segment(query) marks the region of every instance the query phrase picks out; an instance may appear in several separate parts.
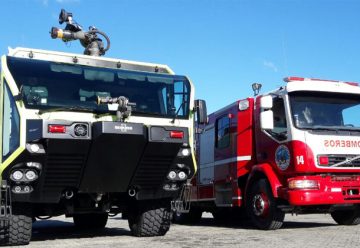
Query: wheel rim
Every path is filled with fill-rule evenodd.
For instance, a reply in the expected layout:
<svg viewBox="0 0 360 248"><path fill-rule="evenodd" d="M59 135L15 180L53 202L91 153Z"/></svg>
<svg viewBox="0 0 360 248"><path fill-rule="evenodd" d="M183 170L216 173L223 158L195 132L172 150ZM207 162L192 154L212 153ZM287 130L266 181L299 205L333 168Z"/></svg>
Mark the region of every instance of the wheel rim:
<svg viewBox="0 0 360 248"><path fill-rule="evenodd" d="M254 214L259 217L265 217L268 215L269 211L269 201L267 195L264 193L257 193L253 198L252 205Z"/></svg>

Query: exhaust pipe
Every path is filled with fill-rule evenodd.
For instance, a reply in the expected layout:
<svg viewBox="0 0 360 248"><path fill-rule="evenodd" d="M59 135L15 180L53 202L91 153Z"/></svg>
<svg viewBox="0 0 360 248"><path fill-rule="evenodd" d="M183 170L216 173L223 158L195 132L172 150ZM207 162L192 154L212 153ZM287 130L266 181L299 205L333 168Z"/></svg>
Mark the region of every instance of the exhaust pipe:
<svg viewBox="0 0 360 248"><path fill-rule="evenodd" d="M71 199L74 195L73 191L72 190L69 190L65 191L65 197L67 200Z"/></svg>
<svg viewBox="0 0 360 248"><path fill-rule="evenodd" d="M128 193L130 197L134 197L136 195L136 191L133 187L132 189L129 189Z"/></svg>

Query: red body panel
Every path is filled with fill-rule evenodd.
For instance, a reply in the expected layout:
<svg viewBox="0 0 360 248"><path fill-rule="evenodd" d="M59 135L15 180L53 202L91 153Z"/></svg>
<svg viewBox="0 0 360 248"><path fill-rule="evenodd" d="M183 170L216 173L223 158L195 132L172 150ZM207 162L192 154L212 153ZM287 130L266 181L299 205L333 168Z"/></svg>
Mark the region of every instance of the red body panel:
<svg viewBox="0 0 360 248"><path fill-rule="evenodd" d="M360 176L351 176L353 177L343 176L304 176L300 177L296 177L296 179L304 179L317 180L319 183L319 190L292 190L284 189L285 193L290 204L295 206L316 205L348 204L353 203L359 203L360 201L359 190L360 192ZM355 192L358 194L353 194Z"/></svg>
<svg viewBox="0 0 360 248"><path fill-rule="evenodd" d="M193 188L192 201L198 201L203 203L209 202L209 206L214 206L214 202L217 206L238 207L243 205L247 189L252 180L262 176L267 178L271 186L274 197L286 200L293 206L325 205L355 203L360 204L360 171L353 169L347 169L346 174L352 177L345 176L338 170L331 168L319 168L315 166L314 156L311 149L305 143L300 141L278 142L265 132L260 129L260 110L259 99L247 98L247 99L234 103L214 113L209 116L209 126L213 125L216 130L216 120L224 116L230 116L230 146L224 149L218 149L215 145L214 150L213 176L213 180L205 184L201 184L198 176L193 181ZM313 190L288 190L288 181L292 179L304 179L317 180L319 184L319 189ZM289 164L286 170L282 169L276 162L276 151L281 146L289 150ZM239 103L248 101L248 108L239 109ZM301 155L305 160L301 164L296 159ZM197 142L198 154L201 148ZM203 171L200 165L199 174ZM354 191L358 195L351 195Z"/></svg>

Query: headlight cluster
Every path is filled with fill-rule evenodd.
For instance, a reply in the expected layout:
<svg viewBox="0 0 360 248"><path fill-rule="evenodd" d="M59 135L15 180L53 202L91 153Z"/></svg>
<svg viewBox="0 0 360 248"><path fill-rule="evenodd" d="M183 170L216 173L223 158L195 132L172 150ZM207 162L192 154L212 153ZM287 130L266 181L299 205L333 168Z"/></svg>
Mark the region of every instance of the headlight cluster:
<svg viewBox="0 0 360 248"><path fill-rule="evenodd" d="M175 163L168 173L166 178L168 178L163 186L163 189L167 191L175 191L180 189L180 188L186 181L189 177L191 173L191 170L187 164L191 158L190 159L191 153L191 148L185 146L187 146L185 143L182 148L181 147L179 151L176 158Z"/></svg>
<svg viewBox="0 0 360 248"><path fill-rule="evenodd" d="M12 188L12 192L17 193L30 193L33 189L33 188L30 184L38 179L42 167L41 163L37 162L27 162L25 167L21 164L14 167L12 171L10 173L10 178L15 184Z"/></svg>
<svg viewBox="0 0 360 248"><path fill-rule="evenodd" d="M187 179L188 178L187 174L183 171L179 171L171 170L168 174L167 178L171 181L182 181Z"/></svg>
<svg viewBox="0 0 360 248"><path fill-rule="evenodd" d="M38 173L36 170L30 169L17 169L11 172L10 178L15 182L30 182L36 180L38 177Z"/></svg>

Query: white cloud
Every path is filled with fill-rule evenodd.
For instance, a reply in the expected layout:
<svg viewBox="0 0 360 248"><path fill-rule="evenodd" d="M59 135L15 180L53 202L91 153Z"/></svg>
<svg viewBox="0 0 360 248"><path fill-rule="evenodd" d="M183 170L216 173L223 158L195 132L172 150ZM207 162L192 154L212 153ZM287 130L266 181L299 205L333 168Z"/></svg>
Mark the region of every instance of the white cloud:
<svg viewBox="0 0 360 248"><path fill-rule="evenodd" d="M275 72L278 72L278 68L277 67L274 63L270 61L264 60L263 62L263 66L272 70Z"/></svg>

